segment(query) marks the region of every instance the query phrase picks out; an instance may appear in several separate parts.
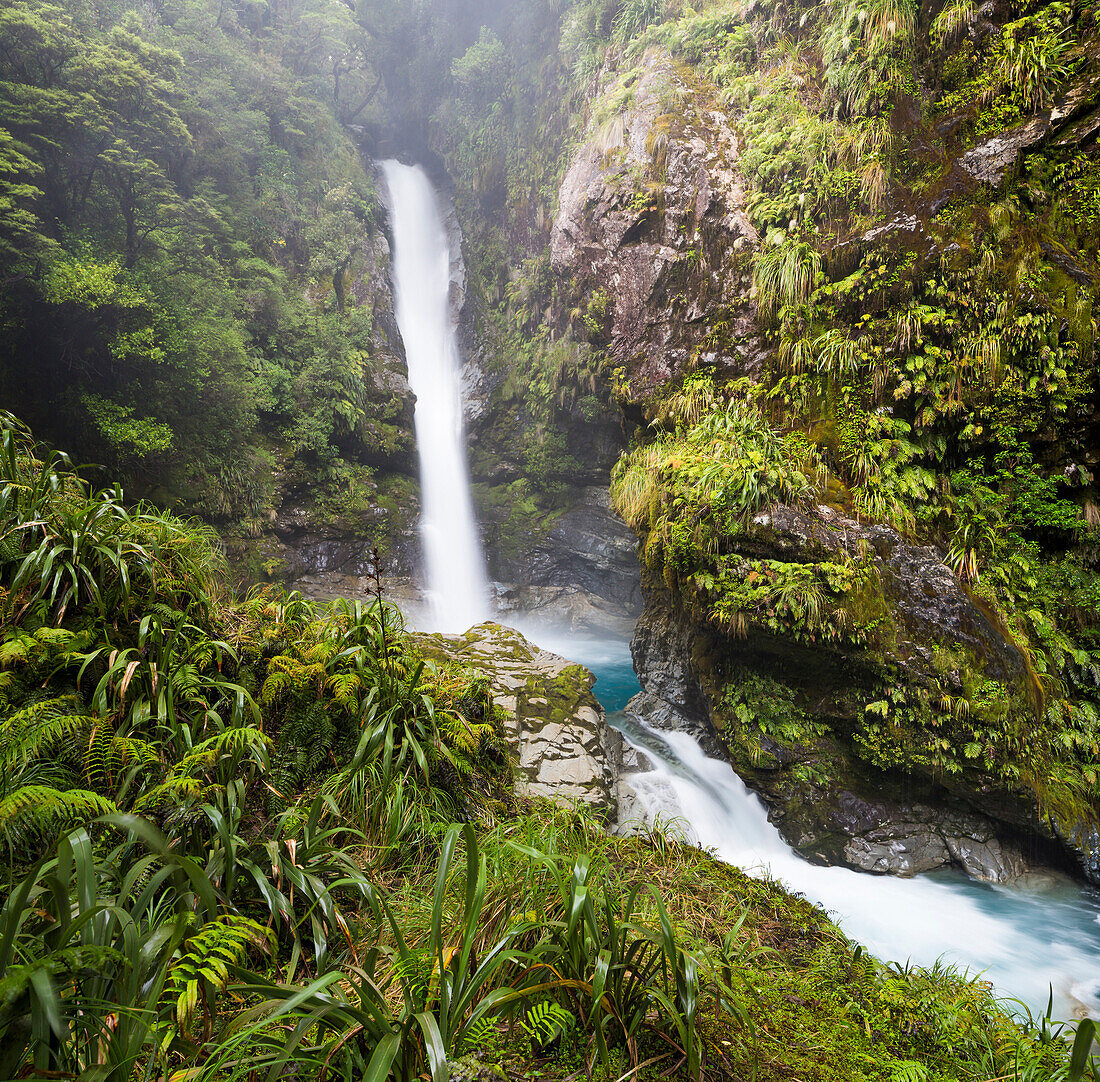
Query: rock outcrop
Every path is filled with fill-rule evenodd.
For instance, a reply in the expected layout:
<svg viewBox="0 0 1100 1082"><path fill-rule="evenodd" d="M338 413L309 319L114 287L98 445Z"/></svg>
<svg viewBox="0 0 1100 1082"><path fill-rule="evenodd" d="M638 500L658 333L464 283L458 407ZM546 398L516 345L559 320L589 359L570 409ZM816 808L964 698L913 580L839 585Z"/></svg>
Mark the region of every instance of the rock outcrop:
<svg viewBox="0 0 1100 1082"><path fill-rule="evenodd" d="M746 640L726 640L699 629L663 588L649 584L646 608L632 640L634 663L644 690L628 709L651 728L689 732L710 756L729 759L714 677L715 667L740 662L756 671L777 671L819 698L819 709L831 713L831 735L793 746L759 735L757 753L750 760L735 759L736 770L764 799L770 818L790 845L811 861L905 876L953 865L992 883L1012 880L1039 864L1071 865L1075 853L1086 875L1095 879L1095 840L1080 826L1076 836L1065 830L1062 840L1028 800L1001 799L929 778L878 770L865 763L844 737L843 703L835 691L840 682L860 679L849 660L812 647L797 647L752 635ZM980 610L966 610L954 580L936 591L937 575L932 568L920 587L907 592L906 602L923 619L943 621L939 629L963 633L980 626ZM795 521L781 512L773 512L769 525L786 524L771 537L774 545L789 539ZM884 550L887 561L900 545L896 535ZM619 780L629 815L629 778ZM923 662L919 651L912 656L914 666Z"/></svg>
<svg viewBox="0 0 1100 1082"><path fill-rule="evenodd" d="M685 83L682 71L664 54L653 49L642 59L630 106L577 152L560 188L558 214L552 231L551 258L554 269L608 298L612 356L626 368L630 397L638 400L657 387L684 374L695 359L729 371L748 371L760 359L762 347L740 252L748 255L759 239L744 210L745 196L736 167L739 144L724 112L707 108ZM723 310L727 329L720 342L707 343L713 325L704 313ZM678 101L674 112L665 104L671 95Z"/></svg>
<svg viewBox="0 0 1100 1082"><path fill-rule="evenodd" d="M990 138L965 152L958 163L962 170L976 181L994 186L999 185L1024 152L1049 139L1054 133L1059 137L1055 141L1083 141L1100 129L1100 110L1095 109L1082 120L1082 114L1091 106L1095 106L1100 87L1092 78L1086 78L1069 89L1052 108Z"/></svg>
<svg viewBox="0 0 1100 1082"><path fill-rule="evenodd" d="M518 631L492 623L482 623L461 636L416 634L415 639L424 656L451 661L485 674L490 681L495 702L509 714L506 730L514 752L518 794L548 798L568 806L578 802L612 820L616 810L615 782L609 753L619 738L607 728L604 711L591 692L595 677L585 668L533 645Z"/></svg>
<svg viewBox="0 0 1100 1082"><path fill-rule="evenodd" d="M890 646L892 659L914 674L929 673L930 646L939 642L964 647L973 654L988 675L1002 680L1019 679L1025 672L1025 660L1015 645L998 629L945 563L935 547L909 544L894 528L883 524L864 525L824 505L811 510L779 505L755 517L742 549L747 555L792 562L865 552L871 555L897 637Z"/></svg>
<svg viewBox="0 0 1100 1082"><path fill-rule="evenodd" d="M603 631L627 637L642 609L641 578L636 553L637 544L634 534L611 509L608 492L604 487L592 486L583 490L574 506L558 517L546 536L535 540L522 559L497 551L490 553L490 571L503 585L498 601L502 612L515 611L580 630Z"/></svg>

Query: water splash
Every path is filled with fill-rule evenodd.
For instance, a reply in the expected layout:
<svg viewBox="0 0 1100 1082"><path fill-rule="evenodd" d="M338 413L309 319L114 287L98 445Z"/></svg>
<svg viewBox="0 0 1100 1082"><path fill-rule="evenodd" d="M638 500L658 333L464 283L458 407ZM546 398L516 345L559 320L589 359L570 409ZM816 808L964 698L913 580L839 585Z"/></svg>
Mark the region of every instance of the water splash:
<svg viewBox="0 0 1100 1082"><path fill-rule="evenodd" d="M390 160L380 163L389 189L394 246L393 271L397 320L406 351L410 384L416 396L415 428L420 470L422 506L420 529L424 556L428 613L425 630L461 633L490 615L486 573L469 486L462 407L461 362L450 301L451 252L435 192L423 169Z"/></svg>

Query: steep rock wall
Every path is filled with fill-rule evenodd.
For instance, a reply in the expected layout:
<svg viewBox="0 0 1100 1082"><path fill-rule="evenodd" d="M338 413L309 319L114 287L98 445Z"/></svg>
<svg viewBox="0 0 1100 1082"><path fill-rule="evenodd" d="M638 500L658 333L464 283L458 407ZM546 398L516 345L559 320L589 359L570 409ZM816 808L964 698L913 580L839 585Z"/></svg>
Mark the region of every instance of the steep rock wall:
<svg viewBox="0 0 1100 1082"><path fill-rule="evenodd" d="M875 644L839 646L747 620L740 637L720 628L652 573L646 584L647 607L634 636L635 661L645 692L632 706L649 723L692 731L711 754L725 754L768 801L772 815L790 842L814 859L906 875L951 863L992 881L1013 877L1033 862L1070 866L1099 882L1100 857L1094 820L1078 810L1054 815L1030 787L981 770L982 748L976 745L973 765L954 775L900 761L893 767L862 744L864 714L880 712L902 731L908 725L893 698L938 696L956 711L976 680L1004 689L1031 727L1042 727L1047 693L1013 627L945 565L945 551L854 513L843 484L833 484L827 508L770 507L734 544L745 560L794 568L821 560L842 564L855 556L874 565L874 614L859 614ZM620 83L628 101L574 155L563 182L550 244L553 268L576 282L580 293L607 295L610 353L619 366L617 391L630 419L668 424L664 402L692 373L705 373L720 382L744 375L766 387L786 370L775 364L776 338L759 317L749 266L764 243L749 219L737 134L727 111L713 108L713 88L659 50L650 49ZM999 184L1029 149L1069 138L1087 146L1096 128L1085 116L1097 97L1092 69L1051 108L1014 130L959 150L922 196L885 204L877 223L833 236L827 274L838 279L881 250L883 265L902 258L913 281L957 260L959 247L932 219L952 200L992 198L980 186ZM812 739L770 738L751 714L735 715L730 689L745 673L771 679L811 722ZM1082 283L1093 283L1093 274L1064 252L1052 263ZM1056 454L1096 459L1081 427L1082 447L1050 446Z"/></svg>
<svg viewBox="0 0 1100 1082"><path fill-rule="evenodd" d="M639 400L688 371L697 362L731 373L751 370L765 350L756 327L747 274L748 257L760 239L745 212L745 192L737 170L739 143L726 117L667 55L651 50L639 66L630 106L612 118L576 153L562 183L550 245L552 264L557 273L575 278L582 290L603 291L610 301L610 353L625 370L627 398ZM717 319L727 326L738 346L732 355L708 343Z"/></svg>

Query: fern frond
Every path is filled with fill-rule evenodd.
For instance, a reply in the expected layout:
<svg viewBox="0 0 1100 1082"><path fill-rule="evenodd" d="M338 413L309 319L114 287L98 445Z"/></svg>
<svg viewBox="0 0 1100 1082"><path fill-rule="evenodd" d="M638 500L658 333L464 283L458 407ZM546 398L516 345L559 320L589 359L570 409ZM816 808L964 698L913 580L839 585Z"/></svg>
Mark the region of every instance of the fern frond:
<svg viewBox="0 0 1100 1082"><path fill-rule="evenodd" d="M0 723L0 761L9 768L46 754L57 745L74 740L80 734L102 723L103 719L72 713L73 708L82 704L75 696L65 696L34 704L19 711Z"/></svg>
<svg viewBox="0 0 1100 1082"><path fill-rule="evenodd" d="M205 784L199 779L192 777L175 777L143 793L133 806L133 812L148 811L169 803L181 804L202 802L212 794L217 787L211 784Z"/></svg>
<svg viewBox="0 0 1100 1082"><path fill-rule="evenodd" d="M237 914L225 913L208 922L188 941L182 955L172 963L165 993L175 1000L176 1025L182 1032L186 1031L202 998L200 994L203 990L214 993L225 990L232 968L245 961L250 949L274 949L274 933L249 918Z"/></svg>
<svg viewBox="0 0 1100 1082"><path fill-rule="evenodd" d="M272 740L258 728L251 726L242 726L227 729L196 745L191 754L204 754L212 752L216 755L240 755L250 752L265 754L273 748Z"/></svg>
<svg viewBox="0 0 1100 1082"><path fill-rule="evenodd" d="M26 664L35 650L37 644L33 638L17 631L14 636L0 645L0 670Z"/></svg>
<svg viewBox="0 0 1100 1082"><path fill-rule="evenodd" d="M0 830L9 835L24 835L45 833L59 826L87 822L104 815L118 813L119 809L112 801L95 793L84 790L61 791L50 786L33 785L22 787L0 801Z"/></svg>

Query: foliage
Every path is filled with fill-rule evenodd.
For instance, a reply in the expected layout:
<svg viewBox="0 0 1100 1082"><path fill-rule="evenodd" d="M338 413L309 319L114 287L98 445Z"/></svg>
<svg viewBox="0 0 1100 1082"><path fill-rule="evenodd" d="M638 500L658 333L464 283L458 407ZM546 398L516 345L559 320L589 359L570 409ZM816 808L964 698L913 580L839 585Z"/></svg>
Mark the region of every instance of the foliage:
<svg viewBox="0 0 1100 1082"><path fill-rule="evenodd" d="M347 457L360 457L384 443L390 408L375 373L383 366L371 322L373 283L363 283L380 213L374 187L338 117L363 117L378 90L381 48L344 9L296 0L276 19L249 4L192 0L169 12L129 4L64 9L42 0L17 0L0 17L0 231L9 269L0 281L0 305L6 330L0 370L7 401L48 437L104 464L132 490L253 531L266 520L274 496L267 447L284 444L298 469L320 482ZM373 31L385 37L385 19Z"/></svg>
<svg viewBox="0 0 1100 1082"><path fill-rule="evenodd" d="M856 558L839 556L812 563L790 563L746 557L741 550L752 551L754 534L768 529L765 512L779 504L807 505L824 476L820 462L803 441L777 435L752 399L731 398L726 404L694 386L685 390L669 415L677 426L622 458L613 477L612 497L618 511L644 538L643 559L708 621L732 635L744 635L749 625L801 637L863 641L875 633L885 611L872 567Z"/></svg>

